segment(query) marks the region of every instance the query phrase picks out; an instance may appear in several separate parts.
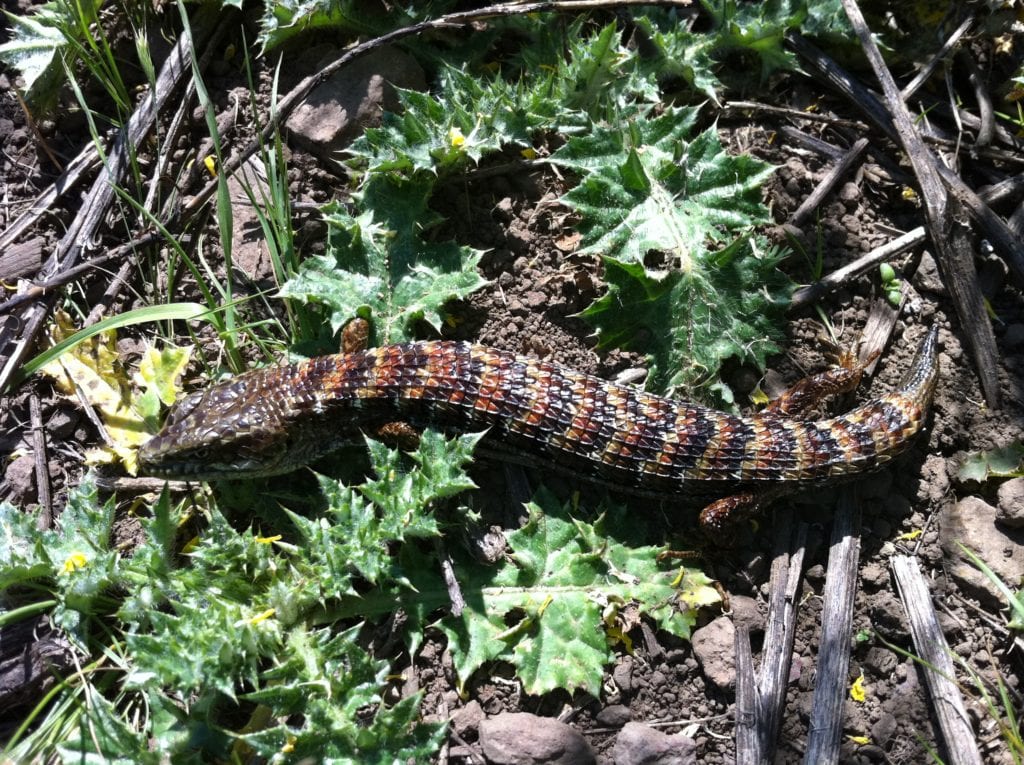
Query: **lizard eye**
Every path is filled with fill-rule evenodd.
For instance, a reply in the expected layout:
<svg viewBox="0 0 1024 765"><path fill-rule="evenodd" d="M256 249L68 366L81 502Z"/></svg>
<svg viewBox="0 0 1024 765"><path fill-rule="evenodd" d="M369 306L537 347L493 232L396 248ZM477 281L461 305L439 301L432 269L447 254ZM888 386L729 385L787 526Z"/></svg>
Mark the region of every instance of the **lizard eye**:
<svg viewBox="0 0 1024 765"><path fill-rule="evenodd" d="M192 454L194 459L204 461L208 459L211 453L210 447L206 446L202 446L194 449Z"/></svg>

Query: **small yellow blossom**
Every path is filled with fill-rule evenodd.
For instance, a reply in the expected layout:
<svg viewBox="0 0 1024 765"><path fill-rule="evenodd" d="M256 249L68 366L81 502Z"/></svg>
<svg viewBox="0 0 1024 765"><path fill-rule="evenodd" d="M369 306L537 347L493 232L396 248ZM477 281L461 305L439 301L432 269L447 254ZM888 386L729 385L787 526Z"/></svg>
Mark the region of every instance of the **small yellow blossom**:
<svg viewBox="0 0 1024 765"><path fill-rule="evenodd" d="M274 616L277 610L273 608L270 608L259 614L255 616L250 619L250 623L254 625L258 624Z"/></svg>
<svg viewBox="0 0 1024 765"><path fill-rule="evenodd" d="M898 541L911 541L915 540L923 534L923 530L919 529L914 530L900 535L897 538Z"/></svg>
<svg viewBox="0 0 1024 765"><path fill-rule="evenodd" d="M521 150L520 154L527 160L531 160L536 159L538 155L535 149L534 150L532 147Z"/></svg>
<svg viewBox="0 0 1024 765"><path fill-rule="evenodd" d="M87 564L87 557L82 553L77 551L68 556L68 557L64 563L62 573L65 574L70 574L77 570L84 568Z"/></svg>
<svg viewBox="0 0 1024 765"><path fill-rule="evenodd" d="M460 128L456 127L453 127L449 130L448 137L450 145L454 148L460 148L464 146L466 139Z"/></svg>
<svg viewBox="0 0 1024 765"><path fill-rule="evenodd" d="M866 736L861 736L847 735L847 737L851 742L862 746L866 745L870 743L870 738Z"/></svg>
<svg viewBox="0 0 1024 765"><path fill-rule="evenodd" d="M209 173L213 177L217 177L217 170L216 159L213 155L209 155L204 158L204 164Z"/></svg>
<svg viewBox="0 0 1024 765"><path fill-rule="evenodd" d="M257 536L255 539L256 542L260 544L271 544L278 541L282 539L282 535L278 534L269 537Z"/></svg>

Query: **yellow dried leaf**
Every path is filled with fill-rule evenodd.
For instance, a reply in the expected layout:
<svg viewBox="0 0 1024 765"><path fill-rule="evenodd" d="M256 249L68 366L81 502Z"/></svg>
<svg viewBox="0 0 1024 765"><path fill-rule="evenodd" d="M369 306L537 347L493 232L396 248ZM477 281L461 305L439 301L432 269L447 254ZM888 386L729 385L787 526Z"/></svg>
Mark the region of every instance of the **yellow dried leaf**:
<svg viewBox="0 0 1024 765"><path fill-rule="evenodd" d="M870 743L870 738L866 736L861 736L847 735L848 740L854 743L862 746L866 745Z"/></svg>
<svg viewBox="0 0 1024 765"><path fill-rule="evenodd" d="M862 703L866 700L866 689L864 685L864 676L862 672L859 677L854 681L850 688L850 696L855 702Z"/></svg>
<svg viewBox="0 0 1024 765"><path fill-rule="evenodd" d="M900 535L897 538L898 541L911 541L915 540L920 537L923 533L923 531L919 529L914 530Z"/></svg>
<svg viewBox="0 0 1024 765"><path fill-rule="evenodd" d="M179 380L189 360L189 351L169 346L160 351L150 348L146 352L133 382L119 361L114 331L107 331L81 343L40 369L43 373L51 377L60 391L77 400L83 401L100 413L107 439L105 446L91 450L85 456L89 465L105 464L121 461L129 473L134 475L136 468L136 450L152 435L146 423L146 417L156 417L160 400L167 404L173 403L180 389ZM67 313L59 313L50 335L54 344L73 334L76 329ZM145 387L146 393L137 394L138 387Z"/></svg>
<svg viewBox="0 0 1024 765"><path fill-rule="evenodd" d="M759 406L764 406L770 403L771 399L758 384L750 394L751 402Z"/></svg>
<svg viewBox="0 0 1024 765"><path fill-rule="evenodd" d="M136 377L136 382L147 390L154 391L164 405L169 406L173 404L181 391L180 380L190 360L191 348L181 348L171 345L164 345L160 350L150 346L143 355Z"/></svg>

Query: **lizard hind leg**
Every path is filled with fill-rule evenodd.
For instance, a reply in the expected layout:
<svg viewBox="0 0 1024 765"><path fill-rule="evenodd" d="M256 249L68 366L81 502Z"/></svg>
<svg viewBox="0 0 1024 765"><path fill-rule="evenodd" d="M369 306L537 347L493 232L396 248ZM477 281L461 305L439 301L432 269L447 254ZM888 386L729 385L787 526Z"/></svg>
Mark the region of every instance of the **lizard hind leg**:
<svg viewBox="0 0 1024 765"><path fill-rule="evenodd" d="M838 365L825 371L802 378L766 406L762 413L775 415L791 419L803 419L822 402L830 397L855 390L859 384L865 370L879 355L881 351L877 351L864 361L858 361L855 354L849 349L841 349L836 354Z"/></svg>
<svg viewBox="0 0 1024 765"><path fill-rule="evenodd" d="M803 419L827 398L855 390L859 384L866 368L880 353L875 351L865 362L858 361L855 354L847 349L838 349L835 354L837 365L823 372L808 376L798 381L766 406L761 413L789 419ZM700 525L710 536L719 535L740 520L756 514L780 497L793 492L793 488L780 485L774 485L761 488L748 489L726 496L707 505L700 514Z"/></svg>

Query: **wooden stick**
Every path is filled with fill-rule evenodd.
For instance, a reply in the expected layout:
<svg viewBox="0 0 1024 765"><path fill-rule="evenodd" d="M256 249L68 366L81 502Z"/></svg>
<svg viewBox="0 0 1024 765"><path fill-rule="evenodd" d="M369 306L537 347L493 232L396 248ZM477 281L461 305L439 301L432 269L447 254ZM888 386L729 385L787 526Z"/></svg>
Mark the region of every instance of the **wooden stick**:
<svg viewBox="0 0 1024 765"><path fill-rule="evenodd" d="M790 310L794 310L816 301L875 266L926 242L927 232L924 227L918 227L871 251L824 277L819 281L796 290L791 299ZM1019 174L985 188L978 196L979 201L978 210L984 209L988 211L981 214L994 214L988 206L1011 196L1024 189L1024 174ZM1018 236L1024 233L1024 204L1019 209L1021 230L1013 235ZM1015 213L1006 224L1012 233L1017 214ZM1024 283L1024 275L1020 280Z"/></svg>
<svg viewBox="0 0 1024 765"><path fill-rule="evenodd" d="M970 14L950 36L943 45L907 86L903 88L900 94L902 99L906 101L926 82L940 62L944 60L962 37L970 28L974 21L974 16Z"/></svg>
<svg viewBox="0 0 1024 765"><path fill-rule="evenodd" d="M924 227L918 227L875 249L812 284L796 290L792 296L789 308L793 310L814 302L873 267L921 244L927 237Z"/></svg>
<svg viewBox="0 0 1024 765"><path fill-rule="evenodd" d="M853 490L841 494L834 520L824 593L820 645L817 658L816 678L804 764L838 763L842 738L843 710L849 666L854 603L858 580L860 509Z"/></svg>
<svg viewBox="0 0 1024 765"><path fill-rule="evenodd" d="M843 157L826 175L814 190L804 201L791 217L789 224L800 227L806 220L819 206L833 189L839 181L860 158L864 153L869 143L868 139L862 137L856 141Z"/></svg>
<svg viewBox="0 0 1024 765"><path fill-rule="evenodd" d="M861 121L839 118L832 115L806 111L757 102L738 100L728 102L722 105L722 111L745 111L750 110L783 115L795 119L826 123L835 126L843 126L855 129L860 132L864 132L868 126Z"/></svg>
<svg viewBox="0 0 1024 765"><path fill-rule="evenodd" d="M924 673L925 681L946 747L947 761L953 765L981 765L982 761L964 703L956 683L952 653L941 630L926 581L920 570L917 559L910 556L894 555L891 562L897 589L909 619L914 647Z"/></svg>
<svg viewBox="0 0 1024 765"><path fill-rule="evenodd" d="M789 125L784 125L779 128L779 132L785 140L787 145L792 144L836 162L841 161L848 152L841 148Z"/></svg>
<svg viewBox="0 0 1024 765"><path fill-rule="evenodd" d="M41 414L40 404L38 396L33 392L29 397L31 427L33 439L33 451L37 489L37 497L40 508L37 524L38 529L46 530L52 527L53 515L53 508L48 459L45 435Z"/></svg>
<svg viewBox="0 0 1024 765"><path fill-rule="evenodd" d="M992 102L987 85L979 68L972 57L961 50L956 59L968 71L968 80L974 92L977 101L979 125L975 141L975 146L987 146L992 143L995 130L995 120Z"/></svg>
<svg viewBox="0 0 1024 765"><path fill-rule="evenodd" d="M791 542L792 510L786 509L776 514L776 553L771 568L769 606L761 668L754 676L748 632L742 628L736 632L737 677L736 732L736 762L740 765L758 765L764 762L772 762L788 683L795 634L796 614L808 524L798 523Z"/></svg>

